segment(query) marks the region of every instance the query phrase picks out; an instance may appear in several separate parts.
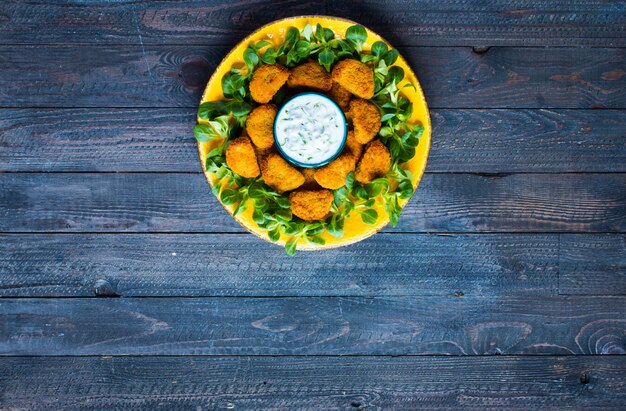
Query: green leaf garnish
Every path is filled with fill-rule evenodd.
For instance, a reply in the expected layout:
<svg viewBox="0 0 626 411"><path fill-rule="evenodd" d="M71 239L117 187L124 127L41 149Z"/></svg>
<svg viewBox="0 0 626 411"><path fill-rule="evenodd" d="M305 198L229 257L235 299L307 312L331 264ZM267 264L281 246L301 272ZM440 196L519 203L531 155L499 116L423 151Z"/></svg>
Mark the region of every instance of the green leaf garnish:
<svg viewBox="0 0 626 411"><path fill-rule="evenodd" d="M362 221L366 224L371 225L375 224L378 218L378 214L376 210L370 209L366 209L359 212L361 216Z"/></svg>
<svg viewBox="0 0 626 411"><path fill-rule="evenodd" d="M392 66L396 61L399 56L399 52L395 49L391 49L385 54L383 58L387 66Z"/></svg>
<svg viewBox="0 0 626 411"><path fill-rule="evenodd" d="M295 255L297 242L297 240L299 239L295 238L290 240L285 244L285 251L287 254L291 256Z"/></svg>
<svg viewBox="0 0 626 411"><path fill-rule="evenodd" d="M323 237L317 235L309 237L308 235L306 238L307 241L313 244L319 245L323 245L326 243Z"/></svg>
<svg viewBox="0 0 626 411"><path fill-rule="evenodd" d="M331 68L331 66L335 60L335 55L332 51L328 50L324 50L319 54L318 59L319 64L323 66L326 70L330 72Z"/></svg>
<svg viewBox="0 0 626 411"><path fill-rule="evenodd" d="M404 71L401 67L397 66L394 66L388 69L388 80L396 84L400 83L400 82L404 77Z"/></svg>
<svg viewBox="0 0 626 411"><path fill-rule="evenodd" d="M387 45L385 43L381 41L377 41L372 44L371 51L372 55L379 59L380 58L387 53L388 49Z"/></svg>
<svg viewBox="0 0 626 411"><path fill-rule="evenodd" d="M367 38L367 33L364 27L360 25L355 25L348 28L346 32L346 40L353 44L357 52L361 52L363 44Z"/></svg>
<svg viewBox="0 0 626 411"><path fill-rule="evenodd" d="M222 203L226 205L230 205L235 203L241 199L241 195L236 191L232 189L225 189L221 192L220 197L220 199Z"/></svg>
<svg viewBox="0 0 626 411"><path fill-rule="evenodd" d="M279 240L280 238L280 233L277 227L276 229L270 230L268 232L268 236L271 241L275 242Z"/></svg>

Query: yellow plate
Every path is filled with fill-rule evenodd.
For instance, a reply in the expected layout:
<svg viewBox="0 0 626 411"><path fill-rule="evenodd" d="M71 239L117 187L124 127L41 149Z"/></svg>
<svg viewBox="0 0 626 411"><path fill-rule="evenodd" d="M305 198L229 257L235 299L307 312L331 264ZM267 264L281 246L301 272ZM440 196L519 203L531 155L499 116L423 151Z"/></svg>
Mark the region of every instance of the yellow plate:
<svg viewBox="0 0 626 411"><path fill-rule="evenodd" d="M260 28L244 39L224 58L211 77L202 96L201 103L224 99L221 86L221 79L234 65L243 65L243 53L250 42L266 40L277 46L283 43L288 28L293 26L301 31L307 23L314 27L319 24L334 31L337 37L345 38L347 28L357 23L340 18L321 16L301 16L276 21ZM405 79L400 83L400 87L409 82L415 86L415 90L409 87L403 89L403 94L413 103L413 112L409 122L414 123L419 122L425 127L414 157L403 168L407 169L413 174L413 184L416 189L425 169L431 138L431 123L428 108L421 88L417 78L403 57L399 56L395 64L405 71ZM321 235L326 241L325 245L307 244L303 238L297 244L297 250L315 250L333 248L355 243L376 233L388 224L389 220L383 205L375 205L379 218L375 225L367 225L362 222L360 216L354 212L345 221L343 238L336 238L325 232ZM266 230L260 229L252 219L253 207L249 207L246 211L233 218L248 231L270 242ZM383 41L392 49L391 45L374 32L366 28L367 40L362 48L368 52L375 41ZM203 171L205 167L206 155L214 146L210 143L197 143ZM208 183L212 186L216 179L213 174L205 172ZM283 234L277 244L284 245L288 237ZM232 215L235 206L223 206ZM408 199L399 203L404 208Z"/></svg>

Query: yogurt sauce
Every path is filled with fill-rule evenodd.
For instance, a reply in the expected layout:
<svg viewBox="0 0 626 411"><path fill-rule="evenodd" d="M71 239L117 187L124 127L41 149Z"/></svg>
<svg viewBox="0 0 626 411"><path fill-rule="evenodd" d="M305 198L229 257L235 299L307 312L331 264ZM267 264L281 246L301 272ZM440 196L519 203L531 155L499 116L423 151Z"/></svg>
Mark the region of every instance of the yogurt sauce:
<svg viewBox="0 0 626 411"><path fill-rule="evenodd" d="M292 98L281 108L276 117L274 125L274 138L279 149L286 158L297 165L308 168L321 166L333 160L340 152L344 146L347 134L346 121L344 114L336 104L326 96L316 93L303 93Z"/></svg>

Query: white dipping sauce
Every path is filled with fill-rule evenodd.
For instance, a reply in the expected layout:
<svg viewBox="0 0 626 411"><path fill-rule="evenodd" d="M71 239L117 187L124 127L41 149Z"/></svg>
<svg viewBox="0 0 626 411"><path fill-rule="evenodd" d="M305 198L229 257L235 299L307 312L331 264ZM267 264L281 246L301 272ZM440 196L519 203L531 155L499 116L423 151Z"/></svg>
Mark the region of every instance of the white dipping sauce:
<svg viewBox="0 0 626 411"><path fill-rule="evenodd" d="M326 96L315 93L304 93L291 98L279 111L274 122L274 135L277 146L288 159L303 167L315 167L323 165L331 161L342 150L346 137L346 119L340 108Z"/></svg>

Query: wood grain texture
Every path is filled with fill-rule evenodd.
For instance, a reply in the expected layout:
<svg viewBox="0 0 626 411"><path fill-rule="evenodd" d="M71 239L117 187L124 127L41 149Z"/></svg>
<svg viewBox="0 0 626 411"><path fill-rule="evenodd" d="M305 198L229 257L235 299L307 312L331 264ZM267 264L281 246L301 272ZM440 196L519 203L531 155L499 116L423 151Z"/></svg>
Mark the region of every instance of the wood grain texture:
<svg viewBox="0 0 626 411"><path fill-rule="evenodd" d="M398 225L400 230L449 231L515 231L519 232L538 231L571 232L622 232L626 227L626 174L562 174L558 175L536 174L488 175L450 174L446 175L428 175L423 178L412 200L405 209Z"/></svg>
<svg viewBox="0 0 626 411"><path fill-rule="evenodd" d="M460 110L440 109L431 111L433 126L432 145L428 160L428 171L433 172L469 172L486 173L535 172L626 172L626 112L614 110Z"/></svg>
<svg viewBox="0 0 626 411"><path fill-rule="evenodd" d="M381 407L401 409L427 408L432 409L508 409L522 407L526 409L558 408L563 409L619 409L624 401L625 358L559 357L506 358L418 357L383 358L379 357L332 357L321 359L313 357L220 357L214 358L136 357L88 358L26 358L8 358L0 363L0 377L5 387L5 400L8 407L30 408L44 405L53 408L131 408L135 409L176 408L221 409L225 408L248 409L263 407L275 409L377 409ZM583 374L590 378L587 384L579 382Z"/></svg>
<svg viewBox="0 0 626 411"><path fill-rule="evenodd" d="M12 107L34 106L47 107L197 107L203 90L211 74L228 51L225 47L147 46L0 46L0 88L3 92L0 96L0 105Z"/></svg>
<svg viewBox="0 0 626 411"><path fill-rule="evenodd" d="M606 235L585 235L581 236L563 235L560 240L561 254L560 252L559 292L563 294L576 294L589 295L593 294L616 295L626 295L626 237Z"/></svg>
<svg viewBox="0 0 626 411"><path fill-rule="evenodd" d="M227 52L227 47L178 46L174 45L116 46L32 46L15 45L0 47L0 107L197 107L201 93L210 75ZM576 48L494 48L479 54L468 47L407 47L399 49L419 77L430 108L626 108L626 49Z"/></svg>
<svg viewBox="0 0 626 411"><path fill-rule="evenodd" d="M295 15L326 14L348 18L370 27L383 36L396 43L428 46L455 45L565 45L625 46L626 6L622 1L605 2L601 1L535 2L528 0L469 1L441 0L401 1L380 3L375 1L331 1L323 2L303 1L188 1L183 4L171 1L117 1L113 3L105 1L90 1L88 8L74 2L51 2L32 1L27 4L16 0L6 0L0 6L0 42L27 44L48 42L69 43L165 43L230 44L242 38L257 27L276 19Z"/></svg>
<svg viewBox="0 0 626 411"><path fill-rule="evenodd" d="M493 1L447 1L427 0L418 2L406 0L380 3L374 0L358 1L329 1L329 14L350 18L370 27L394 43L431 46L454 45L519 45L554 46L571 45L626 46L626 4L622 1L611 2L591 1L546 2L497 0Z"/></svg>
<svg viewBox="0 0 626 411"><path fill-rule="evenodd" d="M325 14L325 3L318 1L274 0L251 0L234 2L225 0L188 0L183 3L173 0L157 1L143 0L135 1L125 0L119 1L89 0L89 8L79 2L53 2L36 0L25 3L18 0L5 0L0 5L0 43L22 44L43 43L149 44L199 44L204 45L219 44L233 46L257 28L278 19L300 15Z"/></svg>
<svg viewBox="0 0 626 411"><path fill-rule="evenodd" d="M335 354L428 355L437 354L460 355L521 355L626 354L626 297L561 297L539 296L513 297L422 297L356 298L336 297L274 298L208 298L0 299L0 355L324 355Z"/></svg>
<svg viewBox="0 0 626 411"><path fill-rule="evenodd" d="M78 235L0 235L0 296L134 296L338 296L448 295L485 296L557 294L557 272L562 276L569 274L558 268L558 252L559 240L557 235L378 235L352 246L318 253L302 252L293 257L287 256L281 248L260 241L251 235ZM623 236L615 236L615 242L623 241Z"/></svg>
<svg viewBox="0 0 626 411"><path fill-rule="evenodd" d="M496 47L479 54L468 48L418 48L400 49L419 78L430 106L440 108L624 108L626 96L626 49L546 48L518 48Z"/></svg>
<svg viewBox="0 0 626 411"><path fill-rule="evenodd" d="M193 130L196 120L196 110L192 109L0 109L0 171L42 171L121 172L128 171L201 172Z"/></svg>
<svg viewBox="0 0 626 411"><path fill-rule="evenodd" d="M108 408L156 409L160 408L211 409L343 409L462 409L473 410L496 409L573 409L620 410L626 400L626 357L578 357L506 357L488 358L466 357L208 357L117 357L49 358L33 357L5 358L0 363L0 380L3 386L5 405L10 408L99 409Z"/></svg>
<svg viewBox="0 0 626 411"><path fill-rule="evenodd" d="M488 296L555 294L558 274L558 294L626 295L625 256L625 239L624 235L554 234L402 235L381 234L349 247L318 253L300 253L294 258L286 256L280 248L260 241L250 235L131 235L56 235L0 235L0 296L76 297L99 296L347 296L449 295Z"/></svg>
<svg viewBox="0 0 626 411"><path fill-rule="evenodd" d="M32 174L10 173L0 175L0 232L244 232L217 201L201 174ZM396 229L386 228L387 232L479 232L483 231L506 232L626 232L626 173L607 174L515 174L511 175L425 174L418 190L405 209Z"/></svg>
<svg viewBox="0 0 626 411"><path fill-rule="evenodd" d="M103 171L196 172L200 171L192 129L195 122L195 108L168 109L0 109L0 171L71 171L90 172ZM626 172L626 112L615 110L568 110L436 109L431 111L433 126L433 139L427 168L431 172L466 172L489 173L528 172Z"/></svg>

